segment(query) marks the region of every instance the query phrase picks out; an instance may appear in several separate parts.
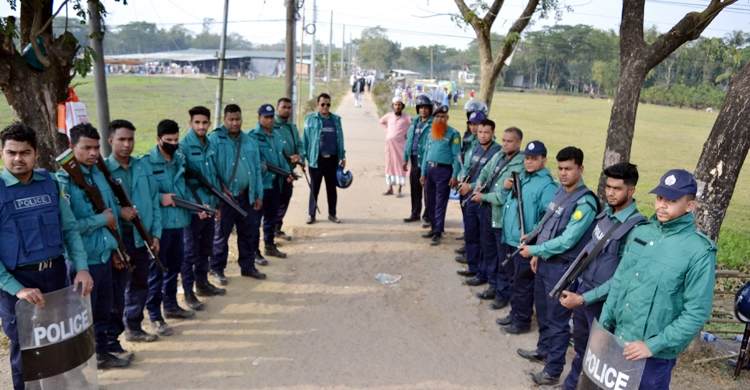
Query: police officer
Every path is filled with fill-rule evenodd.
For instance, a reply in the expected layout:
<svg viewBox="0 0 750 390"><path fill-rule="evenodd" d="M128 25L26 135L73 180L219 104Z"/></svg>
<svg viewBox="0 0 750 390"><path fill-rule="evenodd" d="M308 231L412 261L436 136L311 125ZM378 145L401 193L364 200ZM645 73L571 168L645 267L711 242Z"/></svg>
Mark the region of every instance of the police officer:
<svg viewBox="0 0 750 390"><path fill-rule="evenodd" d="M185 178L186 157L179 144L179 126L175 121L167 119L161 121L157 126L157 143L143 159L149 166L159 189L159 195L162 229L160 248L158 255L167 271L162 272L155 264L150 264L149 289L146 306L152 324L152 328L158 335L167 336L174 334L171 328L163 319L189 319L195 317L195 312L183 309L178 305L176 297L177 287L177 278L182 268L184 253L184 229L190 226L191 212L187 209L175 207L173 196L192 201L198 201L187 189ZM206 218L205 213L200 213L199 218ZM162 301L164 305L164 316L162 312Z"/></svg>
<svg viewBox="0 0 750 390"><path fill-rule="evenodd" d="M430 134L425 149L425 155L421 169L420 183L425 187L425 201L428 215L430 216L431 230L421 236L425 238L431 238L430 245L434 246L439 245L444 231L445 216L450 190L458 185L457 177L460 167L458 156L460 149L460 134L453 128L447 125L449 106L440 106L435 112Z"/></svg>
<svg viewBox="0 0 750 390"><path fill-rule="evenodd" d="M491 210L487 211L480 221L482 257L480 263L484 267L480 267L489 282L489 289L476 293L477 297L484 300L493 300L489 307L495 311L508 305L513 282L512 267L499 268L500 264L504 258L502 248L502 218L508 190L503 185L510 177L512 172L517 172L523 169L524 154L520 150L523 134L521 130L514 126L505 130L502 136L502 153L496 154L484 168L477 181L481 183L487 183L488 193L474 193L472 200L491 206ZM511 268L511 272L506 273L505 268ZM482 281L481 277L473 281L474 282ZM473 284L470 279L466 284Z"/></svg>
<svg viewBox="0 0 750 390"><path fill-rule="evenodd" d="M217 147L216 170L221 178L222 184L227 195L234 198L240 206L248 215L244 217L225 204L221 208L222 219L215 223L214 249L210 264L211 272L216 283L222 285L227 285L228 281L224 274L228 256L228 239L235 225L237 233L238 261L242 276L263 280L267 277L256 268L255 249L252 245L258 240L260 215L260 211L263 205L263 179L261 173L261 165L257 143L241 130L242 124L242 115L240 107L235 104L229 104L224 109L224 124L209 135L209 141Z"/></svg>
<svg viewBox="0 0 750 390"><path fill-rule="evenodd" d="M464 109L467 115L466 130L463 135L461 149L459 156L462 166L462 171L460 176L464 175L463 171L467 170L471 159L469 155L477 144L477 134L479 122L488 117L488 108L482 101L471 99L465 104ZM465 258L465 245L453 251L462 255L456 258L462 257ZM461 197L462 205L461 209L463 218L465 218L466 208L463 204L464 196ZM464 240L464 233L456 238L456 240Z"/></svg>
<svg viewBox="0 0 750 390"><path fill-rule="evenodd" d="M105 161L113 178L121 183L132 202L134 207L121 207L119 217L121 236L133 269L132 273L124 269L113 269L113 302L109 327L107 332L109 352L121 358L129 358L133 355L125 353L118 338L124 331L126 340L132 342L151 342L158 338L157 334L146 333L142 328L143 314L148 293L148 283L150 260L146 245L150 245L154 252L158 254L161 234L161 214L158 201L154 201L158 194L158 188L149 168L139 159L131 157L134 147L135 126L127 120L113 120L109 126L109 142L113 152ZM138 215L145 228L152 236L152 242L147 244L134 227L132 220Z"/></svg>
<svg viewBox="0 0 750 390"><path fill-rule="evenodd" d="M411 167L409 175L410 185L411 209L411 215L403 220L405 222L414 222L419 220L422 213L423 192L424 190L420 182L421 168L425 151L425 147L431 130L432 120L433 102L427 94L424 93L419 95L415 99L415 104L418 116L413 119L409 128L405 145L403 169L406 171ZM423 222L423 227L429 227L429 221L426 207L422 216Z"/></svg>
<svg viewBox="0 0 750 390"><path fill-rule="evenodd" d="M597 256L582 274L582 280L576 292L563 291L559 302L566 308L573 309L574 328L573 333L576 355L572 363L571 369L560 389L576 390L593 319L598 319L609 290L610 279L614 275L628 241L628 235L637 224L645 222L647 218L638 211L633 195L635 191L639 175L636 165L628 163L617 163L605 169L604 173L607 177L606 188L607 206L595 219L595 227L589 242L584 249L589 256ZM601 240L607 241L600 244Z"/></svg>
<svg viewBox="0 0 750 390"><path fill-rule="evenodd" d="M215 223L216 219L221 219L221 210L215 216L201 219L196 213L191 215L190 225L183 230L183 241L185 257L181 270L182 284L186 303L190 309L198 311L204 309L204 305L196 296L207 296L226 295L226 290L212 285L208 280L209 257L212 253ZM201 106L195 106L188 111L190 118L190 129L180 142L186 158L186 166L193 171L200 173L208 182L216 188L221 188L217 177L215 160L217 151L215 145L208 140L207 133L211 125L209 108ZM213 209L217 208L218 198L210 193L207 189L199 184L197 179L188 179L186 184L190 192L198 203L206 204Z"/></svg>
<svg viewBox="0 0 750 390"><path fill-rule="evenodd" d="M714 294L716 253L717 247L711 239L696 230L693 212L698 187L693 175L683 169L673 169L664 174L659 183L651 192L656 194L655 213L646 224L636 227L630 236L621 261L610 283L609 293L601 313L600 324L625 341L624 356L629 360L647 359L639 389L668 390L677 356L688 346L709 318L711 313Z"/></svg>
<svg viewBox="0 0 750 390"><path fill-rule="evenodd" d="M278 250L274 242L279 207L283 182L291 182L295 179L291 176L285 178L264 167L263 175L264 201L261 211L263 221L262 225L264 235L265 255L282 258L286 258L287 254ZM283 153L283 143L280 135L274 128L275 111L271 104L262 104L258 110L258 124L246 134L255 140L259 148L261 164L270 164L288 171L289 167ZM259 246L259 235L256 235L254 246Z"/></svg>
<svg viewBox="0 0 750 390"><path fill-rule="evenodd" d="M302 142L303 160L307 160L309 165L313 191L310 195L307 224L315 223L315 214L318 196L321 184L325 180L328 205L328 219L336 224L341 222L337 215L336 207L337 203L336 172L339 166L345 169L346 163L343 132L340 116L330 112L331 100L329 94L323 93L317 97L317 106L318 112L309 114L305 119Z"/></svg>
<svg viewBox="0 0 750 390"><path fill-rule="evenodd" d="M531 269L536 272L534 294L539 332L537 347L536 351L518 350L519 355L532 361L547 361L544 370L538 373L530 373L529 378L538 385L551 385L557 383L565 365L565 358L569 337L571 311L549 296L551 291L562 276L570 264L586 245L594 227L592 222L599 211L599 202L594 193L585 186L582 176L584 170L583 161L583 152L575 147L566 147L557 153L558 169L558 178L561 184L548 208L556 209L542 226L535 245L520 245L521 255L527 258L533 257L530 262Z"/></svg>
<svg viewBox="0 0 750 390"><path fill-rule="evenodd" d="M67 279L63 253L67 251L67 257L77 272L73 281L76 291L80 290L83 298L93 290L93 281L88 270L87 257L78 229L78 224L54 176L43 169L33 170L38 154L36 132L29 127L21 124L11 124L0 133L2 144L2 157L5 169L0 172L0 234L4 238L0 255L0 314L3 330L10 340L10 359L13 386L17 390L25 388L22 371L22 361L16 321L15 303L19 300L25 300L38 307L45 307L43 294L65 288ZM17 226L32 226L26 232L23 236Z"/></svg>
<svg viewBox="0 0 750 390"><path fill-rule="evenodd" d="M531 141L526 146L524 153L524 168L520 174L522 193L522 214L525 231L521 231L519 225L519 199L511 193L512 179L506 179L503 184L505 203L500 225L502 230L502 245L498 252L500 263L504 262L508 257L515 252L520 243L522 236L527 234L542 219L548 204L552 201L558 186L546 167L547 159L547 148L541 141ZM518 254L507 261L505 268L505 275L509 277L510 300L511 310L508 316L495 320L501 326L500 331L509 334L520 334L529 332L533 313L534 301L534 289L535 275L530 264L530 260ZM499 226L493 220L493 227ZM502 281L497 282L501 285Z"/></svg>
<svg viewBox="0 0 750 390"><path fill-rule="evenodd" d="M462 172L463 178L457 192L463 197L474 197L470 194L475 189L482 170L493 157L502 151L502 147L494 141L495 122L485 118L481 112L475 112L470 116L470 121L480 119L477 125L478 129L476 137L477 141L477 146L468 152ZM463 282L471 286L477 286L487 282L486 268L482 259L481 242L487 239L481 233L481 222L490 209L486 207L481 207L481 194L475 197L479 201L468 202L465 207L464 219L466 250L468 268L457 271L458 275L475 277Z"/></svg>
<svg viewBox="0 0 750 390"><path fill-rule="evenodd" d="M274 128L278 133L282 140L284 156L292 172L299 164L304 170L304 164L301 158L302 145L297 126L291 119L292 113L292 102L289 98L283 97L278 100L274 122ZM289 241L293 238L282 231L283 219L287 211L292 195L294 186L292 182L284 181L281 188L281 194L278 217L277 219L275 237Z"/></svg>
<svg viewBox="0 0 750 390"><path fill-rule="evenodd" d="M105 203L108 208L100 214L95 213L93 206L85 190L77 185L63 169L56 173L63 192L68 198L74 215L77 221L83 244L87 254L88 269L94 282L94 288L91 293L91 301L98 368L118 368L130 366L130 360L119 358L108 351L107 331L109 326L113 296L112 270L113 266L110 261L118 262L127 261L112 252L119 246L109 229L118 230L119 207L112 191L104 176L95 165L99 157L99 133L91 124L85 123L70 128L70 145L87 181L97 186ZM77 272L75 264L71 261L68 265L69 276Z"/></svg>

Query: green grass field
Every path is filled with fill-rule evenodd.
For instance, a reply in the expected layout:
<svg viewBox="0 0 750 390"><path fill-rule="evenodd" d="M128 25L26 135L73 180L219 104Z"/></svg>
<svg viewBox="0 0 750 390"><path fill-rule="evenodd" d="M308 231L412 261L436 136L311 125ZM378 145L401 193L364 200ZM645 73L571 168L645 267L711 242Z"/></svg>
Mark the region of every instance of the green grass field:
<svg viewBox="0 0 750 390"><path fill-rule="evenodd" d="M542 140L550 152L548 166L555 175L554 156L559 149L572 145L579 147L585 152L585 181L595 188L599 175L611 105L607 100L567 96L558 102L558 96L512 92L496 93L490 117L498 123L498 130L517 125L524 133L525 141ZM650 216L653 212L653 195L648 194L666 170L673 168L695 169L704 142L716 118L716 113L641 104L639 110L631 161L639 166L641 177L636 195L641 211ZM175 119L184 129L188 128L188 108L202 104L212 109L217 81L204 79L138 76L110 76L108 80L111 119L121 118L130 120L138 127L136 153L145 152L154 145L156 124L163 119ZM750 174L746 169L741 176L723 226L719 244L719 261L730 268L747 267L750 250L750 194ZM244 128L250 128L256 124L256 108L264 103L274 103L284 92L284 79L260 78L256 80L243 79L225 82L224 104L231 102L239 104L245 112ZM76 92L82 101L88 104L90 117L96 126L96 118L92 77L77 81L87 83L76 87ZM465 100L453 107L451 125L463 132L465 125L463 106ZM0 125L8 124L11 120L10 109L0 109ZM308 96L308 82L302 81L302 96ZM326 83L317 83L316 93L326 91ZM341 93L343 87L332 84L333 94ZM334 95L334 106L341 99Z"/></svg>

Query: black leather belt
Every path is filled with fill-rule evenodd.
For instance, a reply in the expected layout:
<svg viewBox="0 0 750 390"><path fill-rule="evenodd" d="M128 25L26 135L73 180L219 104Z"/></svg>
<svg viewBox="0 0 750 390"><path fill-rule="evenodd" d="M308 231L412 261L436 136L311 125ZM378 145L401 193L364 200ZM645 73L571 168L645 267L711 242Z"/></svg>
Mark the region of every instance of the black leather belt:
<svg viewBox="0 0 750 390"><path fill-rule="evenodd" d="M16 267L16 270L33 271L43 271L51 268L54 264L63 259L62 255L54 258L50 258L39 263L34 264L30 264Z"/></svg>
<svg viewBox="0 0 750 390"><path fill-rule="evenodd" d="M549 263L565 263L568 261L566 260L560 256L556 255L552 256L552 257L544 259L543 260Z"/></svg>
<svg viewBox="0 0 750 390"><path fill-rule="evenodd" d="M452 169L452 165L450 164L445 164L430 162L427 163L429 167L451 167Z"/></svg>
<svg viewBox="0 0 750 390"><path fill-rule="evenodd" d="M245 190L238 191L238 196L240 196L244 195L248 193L248 189L243 189Z"/></svg>
<svg viewBox="0 0 750 390"><path fill-rule="evenodd" d="M134 233L134 229L133 225L128 225L122 224L120 227L120 229L122 233L122 235L133 235Z"/></svg>
<svg viewBox="0 0 750 390"><path fill-rule="evenodd" d="M323 158L327 159L332 157L334 155L327 154L325 155L320 155L321 158Z"/></svg>

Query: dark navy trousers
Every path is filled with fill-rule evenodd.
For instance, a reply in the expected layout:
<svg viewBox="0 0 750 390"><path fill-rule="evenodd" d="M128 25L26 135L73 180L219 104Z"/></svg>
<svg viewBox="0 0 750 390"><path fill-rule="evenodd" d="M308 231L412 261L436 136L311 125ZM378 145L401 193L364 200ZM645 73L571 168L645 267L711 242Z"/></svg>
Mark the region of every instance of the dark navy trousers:
<svg viewBox="0 0 750 390"><path fill-rule="evenodd" d="M177 279L182 266L184 255L183 232L183 228L177 229L163 229L160 244L160 249L158 255L166 270L164 273L154 264L150 264L150 270L148 282L148 294L146 305L151 321L163 321L161 306L163 301L164 309L175 309L178 305L176 297L177 287Z"/></svg>
<svg viewBox="0 0 750 390"><path fill-rule="evenodd" d="M337 197L336 174L338 166L338 155L332 155L326 159L321 154L318 158L318 168L311 167L309 168L311 183L313 191L310 195L308 211L308 215L312 216L316 216L316 203L320 209L320 205L318 198L322 182L325 181L327 199L328 203L328 214L331 216L336 216L337 210Z"/></svg>
<svg viewBox="0 0 750 390"><path fill-rule="evenodd" d="M576 355L572 362L571 369L562 386L566 390L576 390L578 384L578 380L582 370L583 361L593 321L599 318L605 301L601 301L586 305L579 306L573 309L573 315L574 327L573 331L574 343L574 348ZM586 284L582 283L577 290L577 294L581 295L590 290Z"/></svg>
<svg viewBox="0 0 750 390"><path fill-rule="evenodd" d="M445 217L450 193L449 183L452 175L452 168L447 166L442 167L427 167L425 186L425 204L427 211L427 216L431 223L431 230L436 233L440 233L444 232Z"/></svg>
<svg viewBox="0 0 750 390"><path fill-rule="evenodd" d="M255 269L255 252L254 243L258 241L260 212L253 209L253 204L250 203L247 193L236 198L239 205L248 215L243 217L233 209L225 204L221 208L221 220L215 222L215 233L213 245L213 253L210 263L211 273L223 273L227 265L228 253L228 240L232 231L236 225L237 237L237 245L239 254L238 261L241 271L250 271Z"/></svg>
<svg viewBox="0 0 750 390"><path fill-rule="evenodd" d="M263 239L265 244L273 244L275 236L276 224L278 218L281 196L278 179L274 179L272 188L268 189L264 189L263 203L263 207L260 212L262 216ZM256 250L259 244L259 233L256 237L255 244Z"/></svg>
<svg viewBox="0 0 750 390"><path fill-rule="evenodd" d="M537 320L539 327L539 337L537 345L537 352L547 355L547 362L544 370L548 375L558 377L563 372L570 335L570 326L569 321L573 312L561 305L558 299L549 298L549 294L566 271L567 264L550 262L539 259L537 266L537 270L534 287L534 297L536 305Z"/></svg>
<svg viewBox="0 0 750 390"><path fill-rule="evenodd" d="M88 268L94 283L93 289L90 294L91 299L96 354L104 354L108 353L108 348L107 333L111 314L111 310L113 298L112 262L111 258L106 263L93 265L89 264ZM67 285L71 285L75 277L76 272L72 264L66 262L69 280Z"/></svg>
<svg viewBox="0 0 750 390"><path fill-rule="evenodd" d="M282 227L284 218L288 209L289 204L293 193L293 183L287 182L285 179L281 188L280 202L279 205L277 218L275 226L275 231L280 231Z"/></svg>
<svg viewBox="0 0 750 390"><path fill-rule="evenodd" d="M125 292L130 278L128 269L119 270L112 268L112 304L110 310L110 314L109 323L107 329L107 336L108 350L114 352L121 350L122 348L118 339L119 335L124 332L125 326L123 313L125 308ZM128 236L132 246L133 237L132 233L127 235L123 233L122 238L126 248L126 252L131 258L131 266L134 266L130 249L126 241L126 236Z"/></svg>
<svg viewBox="0 0 750 390"><path fill-rule="evenodd" d="M676 362L676 358L672 359L659 359L654 357L646 359L646 362L639 390L669 390L669 386L671 381L671 374Z"/></svg>
<svg viewBox="0 0 750 390"><path fill-rule="evenodd" d="M482 222L486 216L488 208L484 207L479 208L480 204L476 202L471 201L465 206L464 223L464 236L467 264L470 271L477 273L476 278L483 280L490 279L482 255L482 243L485 239L481 228Z"/></svg>
<svg viewBox="0 0 750 390"><path fill-rule="evenodd" d="M209 218L201 219L198 215L192 214L190 226L183 229L184 260L181 267L182 286L184 291L193 291L194 284L206 284L207 280L209 257L212 253L215 228L215 218Z"/></svg>
<svg viewBox="0 0 750 390"><path fill-rule="evenodd" d="M511 309L510 316L515 326L521 329L529 329L531 325L531 321L534 310L536 274L531 269L530 260L518 254L509 261L508 265L513 267L513 290L510 296ZM504 257L514 252L517 248L503 243L505 253ZM540 351L545 353L547 351Z"/></svg>
<svg viewBox="0 0 750 390"><path fill-rule="evenodd" d="M19 390L25 389L25 384L23 378L21 356L16 317L15 305L18 300L16 296L0 290L0 317L2 320L3 331L10 340L10 360L12 375L14 389ZM8 272L22 285L27 288L37 288L43 293L49 293L66 287L68 282L66 267L66 263L61 256L52 267L42 271L22 270L13 270ZM80 293L80 286L78 290Z"/></svg>
<svg viewBox="0 0 750 390"><path fill-rule="evenodd" d="M481 230L483 258L484 265L487 274L490 287L496 290L495 300L502 302L510 302L510 299L513 287L513 263L511 260L504 268L501 265L505 258L507 245L502 244L502 229L492 228L492 210L487 206L488 209L482 221Z"/></svg>
<svg viewBox="0 0 750 390"><path fill-rule="evenodd" d="M421 168L418 164L418 156L414 155L411 158L411 164L409 177L411 204L411 217L419 217L422 212L423 195L424 189L420 182ZM428 221L426 207L425 209L425 213L422 217L422 219Z"/></svg>
<svg viewBox="0 0 750 390"><path fill-rule="evenodd" d="M144 312L149 292L150 259L146 247L136 248L133 234L123 234L123 242L130 259L134 271L130 274L125 288L124 309L121 313L120 317L127 329L134 331L142 330L141 324L144 319ZM114 343L112 337L117 338L124 330L114 326L111 322L109 335L111 348ZM113 306L113 312L117 308ZM116 274L121 271L115 271Z"/></svg>

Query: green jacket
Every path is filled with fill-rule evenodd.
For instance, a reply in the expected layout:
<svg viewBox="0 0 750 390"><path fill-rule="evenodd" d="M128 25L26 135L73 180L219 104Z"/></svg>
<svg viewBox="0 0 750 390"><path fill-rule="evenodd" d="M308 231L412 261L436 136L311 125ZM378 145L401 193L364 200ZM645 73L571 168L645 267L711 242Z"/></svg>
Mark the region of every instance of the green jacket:
<svg viewBox="0 0 750 390"><path fill-rule="evenodd" d="M468 143L468 147L460 152L460 158L462 166L459 177L465 176L467 171L469 170L470 164L475 146L478 144L478 138L469 131L467 131L464 136L463 140L462 145Z"/></svg>
<svg viewBox="0 0 750 390"><path fill-rule="evenodd" d="M472 164L472 160L474 156L474 150L478 144L478 140L476 141L472 141L470 149L463 154L461 161L461 167L458 178L460 179L466 176L471 168ZM488 150L496 147L501 148L500 145L493 140L491 142ZM498 155L503 155L502 150L500 150L492 156L493 158ZM471 188L474 189L476 182L471 182ZM487 161L484 166L486 167L491 160Z"/></svg>
<svg viewBox="0 0 750 390"><path fill-rule="evenodd" d="M277 130L281 137L284 151L287 157L290 157L295 154L302 154L303 147L297 126L290 120L284 121L276 114L274 122L274 129ZM298 163L290 163L290 170L294 170Z"/></svg>
<svg viewBox="0 0 750 390"><path fill-rule="evenodd" d="M531 232L540 221L545 212L548 205L554 197L558 184L552 176L547 168L544 168L529 175L524 169L520 171L521 186L522 190L523 216L525 230L524 234ZM515 247L519 247L521 234L518 222L518 202L517 198L513 197L512 191L503 189L506 199L504 206L505 209L502 215L502 241L508 245ZM495 224L493 212L493 228L498 228Z"/></svg>
<svg viewBox="0 0 750 390"><path fill-rule="evenodd" d="M59 170L57 175L62 191L68 199L72 210L78 224L78 228L82 242L87 254L87 264L92 265L104 264L108 262L112 253L118 245L114 237L106 227L107 217L103 214L97 214L85 191L73 182L65 170ZM94 164L90 169L81 164L81 168L87 181L97 186L107 207L111 209L113 215L119 215L120 208L112 191L104 176ZM70 262L74 262L68 256L66 252L66 259Z"/></svg>
<svg viewBox="0 0 750 390"><path fill-rule="evenodd" d="M636 202L634 199L633 203L624 209L618 212L613 214L613 210L611 206L605 204L605 211L607 214L608 218L614 222L619 222L623 223L630 219L639 217L643 215L637 211ZM611 279L596 287L582 294L583 297L587 305L597 302L605 300L610 290ZM630 241L635 230L635 227L628 232L628 234L621 241L618 250L618 255L621 259L626 249L628 241Z"/></svg>
<svg viewBox="0 0 750 390"><path fill-rule="evenodd" d="M431 115L424 123L424 125L419 136L417 150L418 148L418 162L420 168L423 164L423 161L425 154L427 142L430 135L433 118ZM421 116L418 115L413 118L410 126L408 130L404 152L404 162L411 162L411 150L414 136L417 124L421 122Z"/></svg>
<svg viewBox="0 0 750 390"><path fill-rule="evenodd" d="M119 180L123 185L138 213L144 226L154 238L161 238L162 233L160 203L161 197L158 186L150 168L145 162L137 158L131 157L127 171L123 168L112 154L106 160L107 165L114 179ZM144 247L145 243L137 230L134 230L135 246L138 248ZM132 225L131 222L120 220L120 226Z"/></svg>
<svg viewBox="0 0 750 390"><path fill-rule="evenodd" d="M190 129L180 142L180 145L185 155L187 167L202 174L213 186L220 188L216 172L216 164L214 163L216 152L215 146L205 136L205 143L200 141L194 130ZM189 179L189 184L195 189L197 194L203 204L207 204L212 208L216 208L218 202L218 198L210 193L206 188L200 185L197 179ZM188 187L188 191L192 194L192 191Z"/></svg>
<svg viewBox="0 0 750 390"><path fill-rule="evenodd" d="M421 172L421 176L426 176L428 163L436 163L452 165L452 174L451 178L457 178L460 168L460 164L458 160L458 156L460 152L461 144L461 140L459 132L450 126L447 126L445 135L440 140L435 140L430 136L427 141L423 160L424 164L420 163Z"/></svg>
<svg viewBox="0 0 750 390"><path fill-rule="evenodd" d="M648 223L634 228L620 263L611 281L609 294L600 317L601 324L617 336L627 341L644 341L655 358L666 359L676 358L690 343L711 315L715 281L716 246L713 241L696 230L694 216L692 212L662 225L653 215Z"/></svg>
<svg viewBox="0 0 750 390"><path fill-rule="evenodd" d="M492 209L492 227L498 229L502 229L503 212L509 190L505 190L503 183L510 177L512 172L520 172L524 170L524 154L519 151L501 171L493 187L488 189L487 193L482 195L482 201L491 205ZM504 153L499 152L484 166L476 182L490 185L489 181L493 175L493 173L498 166L504 164L506 160ZM472 188L476 187L476 183L472 183Z"/></svg>
<svg viewBox="0 0 750 390"><path fill-rule="evenodd" d="M76 271L88 270L87 255L78 230L78 224L64 193L58 184L59 193L58 206L60 217L63 240L63 244L65 249L65 256L74 266ZM9 273L4 264L0 261L0 288L9 294L14 295L23 288L25 287ZM0 172L0 177L5 183L6 187L12 187L18 185L26 185L19 181L9 170L5 169ZM35 172L32 176L32 181L38 181L47 180L45 177ZM1 228L15 229L16 225L8 225ZM50 174L51 180L56 180L55 174ZM3 205L0 205L0 212L3 212Z"/></svg>
<svg viewBox="0 0 750 390"><path fill-rule="evenodd" d="M184 153L184 149L181 147L174 153L169 164L159 151L159 146L155 145L148 154L142 156L141 160L145 162L150 168L158 188L158 196L161 214L161 223L163 229L178 229L188 227L191 221L191 212L184 208L168 206L167 207L161 206L161 199L163 194L170 193L175 194L179 198L194 202L196 201L186 186L184 174L186 163L186 159Z"/></svg>
<svg viewBox="0 0 750 390"><path fill-rule="evenodd" d="M596 197L591 194L587 194L579 199L568 223L564 231L559 235L541 244L532 245L528 248L531 255L545 258L549 258L555 255L561 254L571 249L581 240L598 213L598 205ZM585 186L584 180L581 180L577 187Z"/></svg>
<svg viewBox="0 0 750 390"><path fill-rule="evenodd" d="M302 151L303 161L308 161L309 166L313 168L318 168L318 162L321 134L323 119L322 115L318 112L309 115L305 118L302 141ZM339 163L346 158L344 144L344 139L340 116L329 112L329 116L334 122L336 127L338 152L337 157Z"/></svg>
<svg viewBox="0 0 750 390"><path fill-rule="evenodd" d="M247 135L255 140L258 146L261 162L270 164L284 169L289 170L289 166L283 155L283 144L280 134L272 128L271 135L266 134L265 130L258 123L254 129L248 131ZM277 180L280 189L286 177L282 177L267 169L263 174L263 189L271 189L273 186L273 181Z"/></svg>
<svg viewBox="0 0 750 390"><path fill-rule="evenodd" d="M250 204L254 203L256 199L263 200L263 188L262 165L260 161L260 156L257 144L254 139L241 131L236 140L228 133L224 125L214 130L209 136L209 140L216 148L217 152L215 161L216 163L216 170L224 183L227 186L234 197L239 196L239 190L237 186L237 178L233 183L229 183L232 173L237 152L237 143L241 142L239 158L248 173L248 195Z"/></svg>

